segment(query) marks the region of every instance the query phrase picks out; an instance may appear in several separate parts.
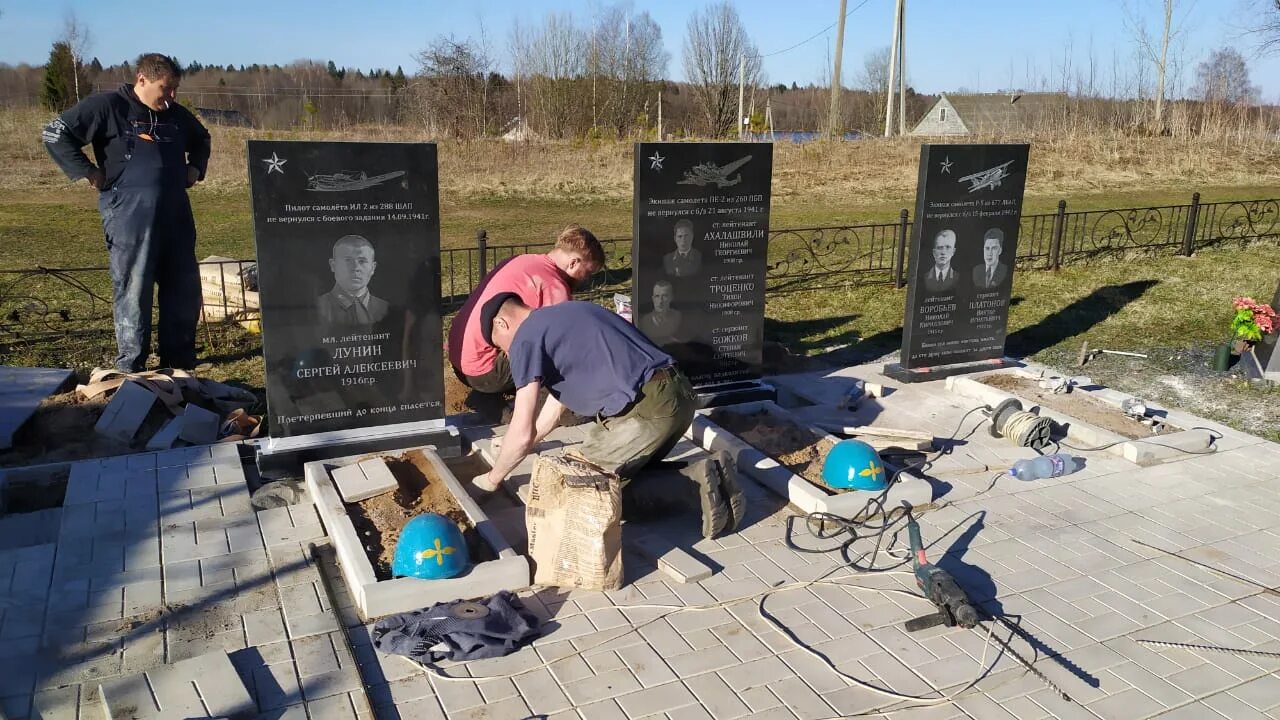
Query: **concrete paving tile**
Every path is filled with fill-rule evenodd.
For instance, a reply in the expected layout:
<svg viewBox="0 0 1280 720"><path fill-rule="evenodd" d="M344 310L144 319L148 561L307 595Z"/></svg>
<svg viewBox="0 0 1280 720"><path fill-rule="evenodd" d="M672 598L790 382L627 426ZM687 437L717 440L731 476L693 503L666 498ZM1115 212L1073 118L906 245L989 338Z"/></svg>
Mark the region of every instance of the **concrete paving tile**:
<svg viewBox="0 0 1280 720"><path fill-rule="evenodd" d="M620 696L616 700L629 717L637 718L660 713L696 703L697 700L692 692L679 681L673 681L668 683L648 688Z"/></svg>
<svg viewBox="0 0 1280 720"><path fill-rule="evenodd" d="M622 669L599 675L587 677L563 684L564 692L574 704L580 706L590 702L613 698L642 688L641 682L628 670Z"/></svg>
<svg viewBox="0 0 1280 720"><path fill-rule="evenodd" d="M451 719L455 718L467 720L522 720L529 717L529 709L525 702L519 697L511 697L497 702L465 709L449 715Z"/></svg>
<svg viewBox="0 0 1280 720"><path fill-rule="evenodd" d="M789 709L799 717L815 717L819 718L832 716L833 709L816 691L798 677L783 678L770 686L770 690L780 699L785 707Z"/></svg>
<svg viewBox="0 0 1280 720"><path fill-rule="evenodd" d="M31 710L33 698L31 694L21 694L23 695L8 696L0 697L0 713L11 718L26 718Z"/></svg>
<svg viewBox="0 0 1280 720"><path fill-rule="evenodd" d="M713 649L695 651L675 656L667 656L665 660L678 677L687 678L709 672L735 667L741 662L727 647L721 646Z"/></svg>
<svg viewBox="0 0 1280 720"><path fill-rule="evenodd" d="M783 707L781 700L769 690L767 686L762 685L738 692L738 697L751 709L751 717L758 717L763 713L772 709Z"/></svg>
<svg viewBox="0 0 1280 720"><path fill-rule="evenodd" d="M621 649L616 653L645 688L665 684L676 679L676 675L662 658L650 647L643 645L633 645Z"/></svg>
<svg viewBox="0 0 1280 720"><path fill-rule="evenodd" d="M299 673L303 696L308 702L318 699L359 690L362 686L359 674L355 667L351 666L337 670L328 671L313 675L304 675Z"/></svg>
<svg viewBox="0 0 1280 720"><path fill-rule="evenodd" d="M447 715L451 717L454 713L484 704L484 698L473 681L449 681L432 674L431 683L434 688L436 696Z"/></svg>
<svg viewBox="0 0 1280 720"><path fill-rule="evenodd" d="M296 639L313 635L332 632L340 630L336 620L329 612L319 614L290 617L286 615L286 628L291 639Z"/></svg>
<svg viewBox="0 0 1280 720"><path fill-rule="evenodd" d="M35 693L32 704L32 715L41 720L78 720L79 699L81 690L80 686L69 686L61 688L46 690Z"/></svg>
<svg viewBox="0 0 1280 720"><path fill-rule="evenodd" d="M1151 716L1166 708L1161 703L1142 692L1136 689L1129 689L1103 698L1088 704L1089 709L1105 720L1134 720Z"/></svg>
<svg viewBox="0 0 1280 720"><path fill-rule="evenodd" d="M1229 691L1231 695L1245 702L1252 708L1263 711L1268 711L1280 707L1280 675L1271 674L1243 683Z"/></svg>
<svg viewBox="0 0 1280 720"><path fill-rule="evenodd" d="M333 718L333 720L357 720L356 706L348 694L338 694L305 703L306 713L313 718Z"/></svg>
<svg viewBox="0 0 1280 720"><path fill-rule="evenodd" d="M292 647L294 660L297 665L299 674L305 680L306 676L316 675L339 670L343 665L339 658L339 652L335 642L343 643L339 633L330 633L301 638L290 641Z"/></svg>
<svg viewBox="0 0 1280 720"><path fill-rule="evenodd" d="M569 699L548 670L542 669L518 676L513 679L521 696L526 702L532 712L543 714L555 713L571 706Z"/></svg>
<svg viewBox="0 0 1280 720"><path fill-rule="evenodd" d="M392 718L398 716L402 720L444 720L446 716L437 699L433 697L429 697L395 705L395 714L385 714ZM384 717L381 713L378 717Z"/></svg>
<svg viewBox="0 0 1280 720"><path fill-rule="evenodd" d="M1242 701L1226 693L1220 693L1201 700L1205 706L1211 708L1224 717L1239 720L1266 720L1266 714L1251 707Z"/></svg>
<svg viewBox="0 0 1280 720"><path fill-rule="evenodd" d="M256 668L253 673L257 703L262 711L276 710L302 702L303 697L296 670L292 663L281 663Z"/></svg>
<svg viewBox="0 0 1280 720"><path fill-rule="evenodd" d="M518 691L511 678L497 678L489 680L479 680L476 684L487 704L492 704L519 695Z"/></svg>
<svg viewBox="0 0 1280 720"><path fill-rule="evenodd" d="M741 717L749 714L751 710L733 689L728 686L718 674L710 673L684 679L684 683L697 699L714 717L727 719Z"/></svg>

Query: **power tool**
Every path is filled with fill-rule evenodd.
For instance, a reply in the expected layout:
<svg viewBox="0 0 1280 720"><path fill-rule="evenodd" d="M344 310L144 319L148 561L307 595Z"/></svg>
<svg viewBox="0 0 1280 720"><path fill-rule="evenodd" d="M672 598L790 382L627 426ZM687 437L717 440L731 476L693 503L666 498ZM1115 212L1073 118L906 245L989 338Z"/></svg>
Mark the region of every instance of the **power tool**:
<svg viewBox="0 0 1280 720"><path fill-rule="evenodd" d="M939 612L909 620L903 625L909 633L937 626L973 628L979 621L978 613L964 592L948 572L927 560L918 523L912 515L912 506L904 501L907 519L914 576L924 597L934 603Z"/></svg>

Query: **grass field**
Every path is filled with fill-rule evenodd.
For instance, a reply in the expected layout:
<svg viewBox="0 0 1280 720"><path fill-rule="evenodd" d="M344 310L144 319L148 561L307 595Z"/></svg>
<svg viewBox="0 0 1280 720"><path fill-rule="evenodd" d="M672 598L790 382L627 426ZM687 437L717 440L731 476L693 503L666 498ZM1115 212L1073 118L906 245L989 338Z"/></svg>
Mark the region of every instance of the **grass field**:
<svg viewBox="0 0 1280 720"><path fill-rule="evenodd" d="M1068 267L1057 273L1030 271L1016 275L1008 350L1066 368L1085 338L1091 346L1151 353L1147 362L1096 361L1088 370L1098 380L1280 440L1280 393L1202 370L1214 346L1225 339L1234 295L1270 298L1280 276L1280 252L1272 242L1202 251L1192 258L1165 257ZM497 142L441 144L442 246L471 247L478 227L487 229L491 244L547 242L568 222L579 222L605 238L631 236L630 145L571 143L510 147ZM1274 141L1192 143L1165 138L1130 138L1104 135L1035 139L1024 213L1052 212L1061 197L1075 210L1188 203L1192 191L1202 192L1202 202L1280 197L1280 145ZM0 179L0 268L99 266L106 263L94 194L83 184L71 186L56 173L38 142L38 115L0 111L0 163L13 170ZM919 141L909 139L776 147L771 226L777 228L894 221L900 208L912 206ZM905 292L877 284L816 292L769 294L766 337L798 353L847 364L890 353L899 344ZM246 131L217 130L210 182L192 192L200 238L198 254L250 258L254 253L243 147ZM216 361L208 376L262 389L262 365L257 337L233 332L219 334L204 354ZM16 364L94 365L104 361L109 337L88 342L15 349L0 361ZM412 132L381 128L355 133L362 139L414 139Z"/></svg>

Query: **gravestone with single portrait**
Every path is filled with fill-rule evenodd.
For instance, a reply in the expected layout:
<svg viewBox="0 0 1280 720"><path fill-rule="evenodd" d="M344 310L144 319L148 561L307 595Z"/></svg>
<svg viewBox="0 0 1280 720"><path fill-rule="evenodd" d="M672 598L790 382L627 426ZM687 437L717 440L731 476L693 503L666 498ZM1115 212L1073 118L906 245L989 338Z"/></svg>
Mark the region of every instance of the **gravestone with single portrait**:
<svg viewBox="0 0 1280 720"><path fill-rule="evenodd" d="M747 395L769 396L773 389L760 385L771 190L772 145L768 143L639 143L635 146L632 320L648 337L673 356L709 405L722 403L715 397L745 400Z"/></svg>
<svg viewBox="0 0 1280 720"><path fill-rule="evenodd" d="M1250 349L1241 355L1240 363L1250 379L1280 382L1280 352L1277 352L1277 345L1280 340L1280 331L1263 335L1261 340ZM1280 314L1280 284L1278 284L1270 306Z"/></svg>
<svg viewBox="0 0 1280 720"><path fill-rule="evenodd" d="M907 382L923 381L951 375L1006 366L1013 362L1004 357L1008 315L1029 151L1026 144L994 144L986 145L923 145L921 152L916 208L910 245L909 280L900 361L885 366L885 375Z"/></svg>
<svg viewBox="0 0 1280 720"><path fill-rule="evenodd" d="M438 434L444 425L440 291L439 210L436 148L434 144L249 141L248 158L258 265L270 438L261 449L265 456L324 446L349 455L355 442L371 449L387 449ZM311 451L304 459L322 457Z"/></svg>

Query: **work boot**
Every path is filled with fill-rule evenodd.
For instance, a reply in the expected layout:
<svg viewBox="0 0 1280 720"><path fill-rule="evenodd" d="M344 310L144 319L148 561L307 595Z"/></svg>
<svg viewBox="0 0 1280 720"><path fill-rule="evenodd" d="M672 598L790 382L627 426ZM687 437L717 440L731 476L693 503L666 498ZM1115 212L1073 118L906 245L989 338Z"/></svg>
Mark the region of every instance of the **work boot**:
<svg viewBox="0 0 1280 720"><path fill-rule="evenodd" d="M721 492L722 482L717 464L711 459L688 462L662 462L647 468L623 487L622 495L624 516L630 519L653 518L664 518L675 512L695 510L701 513L703 537L712 538L719 534L731 523L731 509Z"/></svg>
<svg viewBox="0 0 1280 720"><path fill-rule="evenodd" d="M729 506L730 516L726 532L737 532L744 518L747 507L745 495L741 488L736 465L732 455L726 451L719 451L712 457L712 463L719 476L721 494L726 500Z"/></svg>
<svg viewBox="0 0 1280 720"><path fill-rule="evenodd" d="M702 533L705 538L711 539L721 534L732 521L731 510L722 491L721 466L713 457L688 464L685 474L693 483L702 519Z"/></svg>

